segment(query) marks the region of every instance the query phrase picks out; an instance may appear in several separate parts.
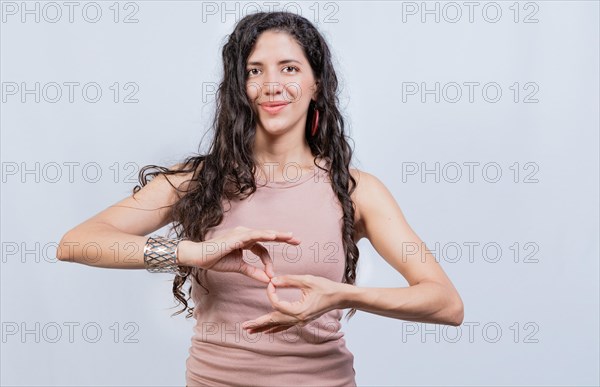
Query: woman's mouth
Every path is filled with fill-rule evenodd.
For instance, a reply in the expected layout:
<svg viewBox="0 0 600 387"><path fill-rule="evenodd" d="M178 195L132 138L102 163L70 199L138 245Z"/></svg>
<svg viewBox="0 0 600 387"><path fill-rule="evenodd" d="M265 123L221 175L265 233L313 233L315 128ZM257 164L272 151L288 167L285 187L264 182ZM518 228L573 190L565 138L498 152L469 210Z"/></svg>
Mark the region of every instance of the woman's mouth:
<svg viewBox="0 0 600 387"><path fill-rule="evenodd" d="M282 103L273 103L265 104L267 103L260 104L260 107L264 110L270 114L274 115L278 113L286 107L289 103L290 102L284 102Z"/></svg>

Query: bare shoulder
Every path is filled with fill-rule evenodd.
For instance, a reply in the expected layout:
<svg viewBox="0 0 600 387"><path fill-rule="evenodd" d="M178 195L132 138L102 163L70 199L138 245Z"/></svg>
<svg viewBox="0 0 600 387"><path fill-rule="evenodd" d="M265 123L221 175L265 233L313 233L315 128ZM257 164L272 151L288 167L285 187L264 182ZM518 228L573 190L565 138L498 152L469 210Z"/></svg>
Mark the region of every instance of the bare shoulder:
<svg viewBox="0 0 600 387"><path fill-rule="evenodd" d="M356 206L356 236L358 239L365 237L371 241L378 234L382 234L387 224L391 219L395 219L399 220L404 232L411 232L401 209L389 188L375 175L362 170L355 169L351 169L351 173L357 182L357 186L351 197Z"/></svg>
<svg viewBox="0 0 600 387"><path fill-rule="evenodd" d="M365 198L366 195L375 194L386 194L390 193L389 189L385 185L378 177L371 173L361 170L354 168L350 168L350 172L357 182L357 186L354 195L356 195L358 200Z"/></svg>
<svg viewBox="0 0 600 387"><path fill-rule="evenodd" d="M351 196L351 198L355 205L355 242L366 236L365 223L365 216L369 210L368 205L368 198L377 197L378 190L380 193L386 189L382 182L374 175L358 168L350 168L350 173L356 182L356 187Z"/></svg>
<svg viewBox="0 0 600 387"><path fill-rule="evenodd" d="M164 173L160 171L130 198L126 198L127 201L134 201L145 209L156 206L161 207L167 207L171 206L181 199L192 187L195 182L194 176L199 172L202 167L201 162L196 169L192 168L194 164L181 162L167 167L168 173Z"/></svg>
<svg viewBox="0 0 600 387"><path fill-rule="evenodd" d="M375 190L384 188L382 183L377 177L372 174L360 169L354 168L350 168L350 173L356 182L356 187L351 196L357 207L364 202L364 199L371 193Z"/></svg>

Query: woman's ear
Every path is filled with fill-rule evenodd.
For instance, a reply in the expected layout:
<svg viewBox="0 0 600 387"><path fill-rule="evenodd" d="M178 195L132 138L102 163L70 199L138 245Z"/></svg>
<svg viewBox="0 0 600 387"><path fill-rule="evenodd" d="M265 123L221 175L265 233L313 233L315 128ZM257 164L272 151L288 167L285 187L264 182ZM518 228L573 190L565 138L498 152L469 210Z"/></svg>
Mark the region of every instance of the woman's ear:
<svg viewBox="0 0 600 387"><path fill-rule="evenodd" d="M315 103L320 92L320 82L318 81L316 81L314 87L314 93L312 98Z"/></svg>

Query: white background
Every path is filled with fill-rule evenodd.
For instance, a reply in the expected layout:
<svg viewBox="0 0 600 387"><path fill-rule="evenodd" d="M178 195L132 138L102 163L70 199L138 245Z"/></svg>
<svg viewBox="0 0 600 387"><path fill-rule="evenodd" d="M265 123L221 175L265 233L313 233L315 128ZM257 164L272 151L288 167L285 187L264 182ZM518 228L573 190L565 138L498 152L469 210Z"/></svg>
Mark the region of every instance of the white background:
<svg viewBox="0 0 600 387"><path fill-rule="evenodd" d="M354 166L377 176L392 192L412 227L435 254L466 303L464 324L460 327L413 323L359 311L343 328L348 348L354 353L358 385L595 385L599 384L598 285L599 6L596 1L475 2L471 21L465 3L375 1L277 3L276 11L293 4L320 29L330 44L341 85L341 104L356 151ZM94 23L95 6L80 2L69 23L68 6L56 2L63 15L53 23L57 10L43 2L26 2L28 9L38 7L39 23L35 14L24 14L20 2L2 2L1 46L2 130L1 384L12 385L183 385L193 321L174 316L170 275L136 270L113 270L55 261L55 245L66 231L131 193L137 181L137 169L147 164L171 165L197 150L214 112L212 89L220 81L221 47L237 20L252 10L244 3L174 1L96 2L103 15ZM360 241L358 287L406 287L406 281L377 254L367 240ZM94 82L101 86L102 96L95 104L82 98L82 86ZM137 85L137 103L124 103L128 81ZM65 82L79 82L71 104ZM62 97L54 103L53 81L61 85ZM33 89L38 81L40 102L21 88ZM115 103L111 86L117 81L121 91ZM406 92L412 83L420 87L415 95ZM470 100L468 82L478 83ZM427 94L422 89L433 89L439 81L439 92ZM463 95L454 101L457 83ZM128 14L138 22L123 23ZM97 165L102 175L94 181ZM502 96L493 102L499 87ZM269 3L258 2L265 11ZM86 6L88 20L81 15ZM11 85L20 87L13 95Z"/></svg>

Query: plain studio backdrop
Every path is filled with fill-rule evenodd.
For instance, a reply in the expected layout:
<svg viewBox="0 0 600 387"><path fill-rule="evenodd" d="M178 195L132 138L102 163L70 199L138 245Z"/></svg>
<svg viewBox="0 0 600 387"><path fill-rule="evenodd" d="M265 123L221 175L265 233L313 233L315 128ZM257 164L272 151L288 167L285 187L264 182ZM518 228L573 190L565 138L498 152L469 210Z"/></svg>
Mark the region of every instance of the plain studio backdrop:
<svg viewBox="0 0 600 387"><path fill-rule="evenodd" d="M155 1L39 2L3 1L1 31L2 135L1 385L183 385L193 322L173 314L172 275L136 270L115 270L55 261L56 244L67 230L128 195L137 183L137 171L146 164L171 165L196 152L214 112L214 93L221 76L221 48L234 25L244 14L271 8L299 13L315 22L330 44L341 86L340 102L355 149L354 166L377 176L390 189L412 227L433 252L458 289L465 304L465 320L460 327L416 323L360 312L342 327L347 345L354 355L358 385L599 385L598 288L599 5L596 1L396 2L231 2ZM360 243L358 287L408 286L364 238Z"/></svg>

